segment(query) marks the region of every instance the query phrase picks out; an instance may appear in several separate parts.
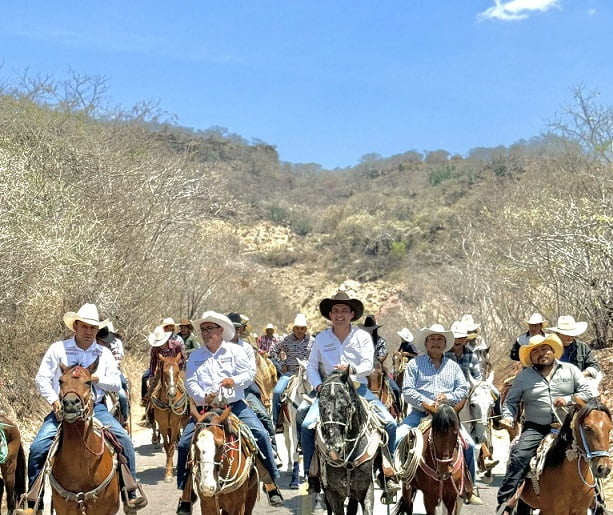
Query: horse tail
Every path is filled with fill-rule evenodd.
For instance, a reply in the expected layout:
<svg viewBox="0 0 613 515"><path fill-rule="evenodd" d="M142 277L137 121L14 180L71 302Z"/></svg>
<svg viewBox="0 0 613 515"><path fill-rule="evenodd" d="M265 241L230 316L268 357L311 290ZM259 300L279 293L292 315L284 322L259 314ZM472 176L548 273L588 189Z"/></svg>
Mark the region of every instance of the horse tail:
<svg viewBox="0 0 613 515"><path fill-rule="evenodd" d="M409 503L404 497L405 496L401 496L394 509L393 514L394 515L408 515L412 514L412 512L411 507Z"/></svg>
<svg viewBox="0 0 613 515"><path fill-rule="evenodd" d="M20 444L17 456L17 460L15 474L15 497L18 499L27 492L26 483L26 477L27 471L25 455L23 445Z"/></svg>

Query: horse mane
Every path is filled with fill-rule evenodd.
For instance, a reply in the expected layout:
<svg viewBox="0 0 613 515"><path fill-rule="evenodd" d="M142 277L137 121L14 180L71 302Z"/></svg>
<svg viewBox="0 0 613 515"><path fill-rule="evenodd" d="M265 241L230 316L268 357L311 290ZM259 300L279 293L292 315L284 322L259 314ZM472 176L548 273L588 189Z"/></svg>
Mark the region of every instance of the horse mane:
<svg viewBox="0 0 613 515"><path fill-rule="evenodd" d="M577 424L581 425L589 414L593 411L603 411L611 418L611 413L608 407L596 398L590 398L584 406L575 405L569 412L564 421L559 433L548 452L545 461L545 467L556 467L561 465L566 457L566 450L571 446L574 439L573 434L572 422L576 415Z"/></svg>
<svg viewBox="0 0 613 515"><path fill-rule="evenodd" d="M445 404L441 405L433 416L432 421L432 430L438 433L444 433L459 429L459 420L456 412L451 406Z"/></svg>

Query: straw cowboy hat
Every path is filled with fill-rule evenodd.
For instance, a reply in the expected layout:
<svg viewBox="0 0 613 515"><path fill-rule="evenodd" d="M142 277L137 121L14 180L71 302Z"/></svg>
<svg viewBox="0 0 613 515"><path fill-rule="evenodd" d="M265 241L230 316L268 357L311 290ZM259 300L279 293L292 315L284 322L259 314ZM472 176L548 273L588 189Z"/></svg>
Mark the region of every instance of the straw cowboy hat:
<svg viewBox="0 0 613 515"><path fill-rule="evenodd" d="M307 320L305 314L299 313L296 316L292 325L292 327L308 327L307 322Z"/></svg>
<svg viewBox="0 0 613 515"><path fill-rule="evenodd" d="M166 343L172 335L173 333L169 331L164 331L164 326L160 325L155 328L153 332L148 336L148 340L149 344L153 347L160 347Z"/></svg>
<svg viewBox="0 0 613 515"><path fill-rule="evenodd" d="M444 352L446 352L452 348L455 339L453 333L447 330L440 324L434 324L428 328L426 327L421 329L415 336L413 343L420 353L426 353L425 341L428 336L434 334L440 334L444 336L446 341Z"/></svg>
<svg viewBox="0 0 613 515"><path fill-rule="evenodd" d="M351 310L355 312L354 320L358 320L362 316L364 309L363 303L357 299L352 299L343 291L339 290L333 297L324 299L320 302L319 307L320 312L326 319L330 320L329 314L333 306L337 304L345 304L349 306Z"/></svg>
<svg viewBox="0 0 613 515"><path fill-rule="evenodd" d="M63 315L63 320L67 328L74 332L74 322L78 320L86 324L93 326L100 327L102 323L101 323L96 305L87 303L82 305L77 312L68 312Z"/></svg>
<svg viewBox="0 0 613 515"><path fill-rule="evenodd" d="M374 315L368 315L365 319L364 324L360 324L359 326L360 328L365 330L370 333L379 328L382 327L382 324L378 324L376 323L376 319Z"/></svg>
<svg viewBox="0 0 613 515"><path fill-rule="evenodd" d="M192 324L190 320L183 318L185 319L181 319L178 325L179 326L185 326L193 330L193 328ZM168 325L170 325L169 323Z"/></svg>
<svg viewBox="0 0 613 515"><path fill-rule="evenodd" d="M409 343L413 342L413 335L411 331L408 328L404 327L400 332L399 330L396 334L403 340Z"/></svg>
<svg viewBox="0 0 613 515"><path fill-rule="evenodd" d="M454 336L454 338L464 338L468 336L468 331L465 324L460 321L454 321L450 329Z"/></svg>
<svg viewBox="0 0 613 515"><path fill-rule="evenodd" d="M587 322L576 322L573 316L560 316L557 322L557 326L548 328L548 331L557 333L569 336L578 336L582 334L586 331L587 327Z"/></svg>
<svg viewBox="0 0 613 515"><path fill-rule="evenodd" d="M212 311L207 311L202 314L201 319L193 320L192 325L196 328L195 333L202 342L202 337L200 327L204 322L210 322L218 325L223 328L223 339L228 342L231 341L235 334L235 329L233 323L226 315Z"/></svg>
<svg viewBox="0 0 613 515"><path fill-rule="evenodd" d="M559 359L562 355L564 350L562 342L556 334L549 334L546 336L542 336L541 334L537 334L529 339L528 344L520 346L519 353L519 357L522 364L526 367L532 367L533 365L530 356L532 351L536 348L543 345L550 345L554 352L555 359Z"/></svg>
<svg viewBox="0 0 613 515"><path fill-rule="evenodd" d="M174 320L172 317L167 317L163 319L161 323L161 326L165 326L172 325L176 327L178 325Z"/></svg>
<svg viewBox="0 0 613 515"><path fill-rule="evenodd" d="M541 314L537 312L534 313L533 312L529 319L525 320L528 325L544 324L547 322Z"/></svg>
<svg viewBox="0 0 613 515"><path fill-rule="evenodd" d="M470 314L466 314L462 316L461 322L465 325L467 332L475 331L480 328L481 324L479 323L475 323L472 315Z"/></svg>

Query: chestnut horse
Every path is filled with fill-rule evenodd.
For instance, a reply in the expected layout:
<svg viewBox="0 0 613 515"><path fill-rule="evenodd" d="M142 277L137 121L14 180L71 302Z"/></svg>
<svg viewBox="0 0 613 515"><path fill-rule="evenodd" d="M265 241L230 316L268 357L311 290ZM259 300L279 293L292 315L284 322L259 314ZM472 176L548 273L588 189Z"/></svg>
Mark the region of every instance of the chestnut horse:
<svg viewBox="0 0 613 515"><path fill-rule="evenodd" d="M184 372L180 368L181 355L171 357L159 356L158 370L159 380L154 390L151 394L151 405L153 409L153 417L154 421L153 428L154 434L158 431L158 438L162 440L166 455L166 466L164 482L169 483L173 481L173 460L176 446L182 429L189 422L188 405L188 399L184 384Z"/></svg>
<svg viewBox="0 0 613 515"><path fill-rule="evenodd" d="M391 387L382 363L378 361L376 361L373 372L367 377L368 383L368 388L380 399L382 403L390 413L396 420L402 420L403 411L402 406L399 406L397 400Z"/></svg>
<svg viewBox="0 0 613 515"><path fill-rule="evenodd" d="M56 512L65 515L74 515L86 513L90 515L113 515L119 510L120 490L119 481L113 454L106 444L104 434L94 425L92 387L91 376L98 367L98 359L88 367L60 365L62 374L59 380L60 388L59 396L62 408L61 437L54 457L49 479L52 489L52 502Z"/></svg>
<svg viewBox="0 0 613 515"><path fill-rule="evenodd" d="M610 445L609 435L613 427L610 410L597 399L591 399L584 407L575 406L566 418L559 434L546 455L543 471L538 479L531 479L529 475L521 495L522 500L534 508L540 509L540 515L572 515L585 514L595 501L595 489L598 481L608 476L611 470Z"/></svg>
<svg viewBox="0 0 613 515"><path fill-rule="evenodd" d="M449 514L459 514L462 504L458 499L465 492L464 475L464 462L462 448L462 441L459 437L460 423L454 408L443 404L433 416L431 428L427 429L423 435L424 443L418 465L412 476L403 481L402 497L397 504L394 511L394 515L412 514L414 498L417 490L422 490L427 515L435 515L437 505L442 501Z"/></svg>
<svg viewBox="0 0 613 515"><path fill-rule="evenodd" d="M6 489L8 514L12 515L16 507L17 502L26 490L26 461L19 430L13 422L3 415L0 415L0 469L1 473L0 486L0 503L1 505L4 492Z"/></svg>
<svg viewBox="0 0 613 515"><path fill-rule="evenodd" d="M272 406L273 391L277 381L277 371L275 366L271 360L265 355L255 352L256 360L256 371L255 382L259 388L261 393L261 401L270 414Z"/></svg>
<svg viewBox="0 0 613 515"><path fill-rule="evenodd" d="M231 412L231 406L224 410L218 409L201 415L192 441L193 473L194 488L200 497L201 514L250 515L256 503L258 492L258 475L254 464L256 449L250 432L246 434L242 432L244 427Z"/></svg>

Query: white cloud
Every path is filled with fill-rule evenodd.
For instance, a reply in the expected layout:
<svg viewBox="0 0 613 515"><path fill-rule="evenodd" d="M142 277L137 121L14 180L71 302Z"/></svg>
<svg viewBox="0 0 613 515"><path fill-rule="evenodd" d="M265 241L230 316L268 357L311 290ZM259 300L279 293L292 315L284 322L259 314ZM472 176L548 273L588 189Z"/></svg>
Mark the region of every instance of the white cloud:
<svg viewBox="0 0 613 515"><path fill-rule="evenodd" d="M497 19L505 21L518 20L524 19L534 12L544 12L555 7L559 7L560 0L495 0L495 5L487 9L478 15L482 19Z"/></svg>

